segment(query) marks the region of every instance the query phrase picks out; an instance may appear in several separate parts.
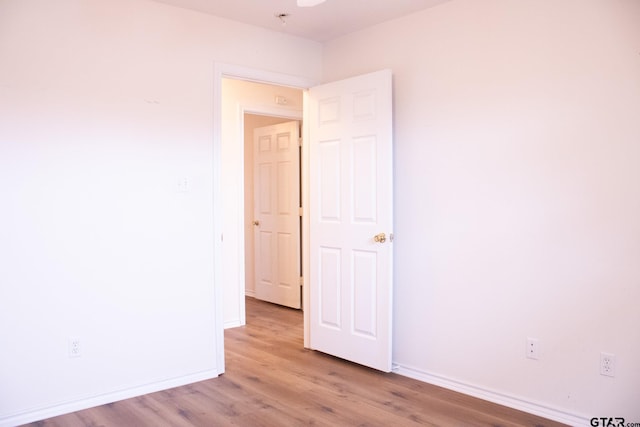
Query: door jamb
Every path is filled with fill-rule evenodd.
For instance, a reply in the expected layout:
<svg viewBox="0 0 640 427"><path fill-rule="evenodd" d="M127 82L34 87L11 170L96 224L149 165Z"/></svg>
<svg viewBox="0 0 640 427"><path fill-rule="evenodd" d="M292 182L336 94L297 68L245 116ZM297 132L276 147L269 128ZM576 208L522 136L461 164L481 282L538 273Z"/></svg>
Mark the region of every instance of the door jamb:
<svg viewBox="0 0 640 427"><path fill-rule="evenodd" d="M214 270L215 323L216 327L215 345L216 351L216 366L220 375L225 372L224 346L224 307L223 303L224 293L221 270L223 266L221 261L223 232L222 227L221 177L222 119L222 78L225 77L262 83L293 87L304 90L317 84L312 79L253 68L217 62L213 63L213 185L214 191L213 200L214 256L213 264ZM308 209L303 212L303 228L302 232L303 240L302 250L303 264L303 305L308 308L309 299L307 270L309 253L308 248ZM304 195L308 193L308 179L307 175L309 160L307 144L303 144L302 151L303 191L303 206L308 206L308 200L304 200ZM304 346L309 347L309 310L304 310ZM303 139L307 140L307 134L306 117L303 117ZM304 91L303 96L303 115L306 115L307 97ZM239 242L243 247L245 242Z"/></svg>

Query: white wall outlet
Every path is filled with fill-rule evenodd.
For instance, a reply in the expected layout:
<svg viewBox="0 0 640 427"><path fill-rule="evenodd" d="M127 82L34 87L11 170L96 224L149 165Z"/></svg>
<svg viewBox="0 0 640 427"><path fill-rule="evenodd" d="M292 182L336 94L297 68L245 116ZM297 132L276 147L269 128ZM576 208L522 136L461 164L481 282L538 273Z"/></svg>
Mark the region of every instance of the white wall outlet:
<svg viewBox="0 0 640 427"><path fill-rule="evenodd" d="M81 356L81 347L80 340L79 338L71 337L68 341L68 354L69 358L77 358Z"/></svg>
<svg viewBox="0 0 640 427"><path fill-rule="evenodd" d="M604 376L615 377L616 359L614 354L606 353L601 351L600 358L600 374Z"/></svg>
<svg viewBox="0 0 640 427"><path fill-rule="evenodd" d="M539 340L535 338L527 338L526 343L526 357L531 359L538 360L540 357L540 347Z"/></svg>

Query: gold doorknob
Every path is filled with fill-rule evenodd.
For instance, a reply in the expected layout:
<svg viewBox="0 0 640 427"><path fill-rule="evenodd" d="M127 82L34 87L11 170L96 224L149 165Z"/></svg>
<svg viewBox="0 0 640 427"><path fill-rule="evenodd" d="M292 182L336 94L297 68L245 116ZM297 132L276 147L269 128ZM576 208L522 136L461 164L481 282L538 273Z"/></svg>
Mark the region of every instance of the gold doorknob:
<svg viewBox="0 0 640 427"><path fill-rule="evenodd" d="M261 223L257 220L254 220L253 223L254 226L259 226L260 224Z"/></svg>
<svg viewBox="0 0 640 427"><path fill-rule="evenodd" d="M386 237L385 233L381 233L374 236L374 241L379 243L383 243L386 241Z"/></svg>

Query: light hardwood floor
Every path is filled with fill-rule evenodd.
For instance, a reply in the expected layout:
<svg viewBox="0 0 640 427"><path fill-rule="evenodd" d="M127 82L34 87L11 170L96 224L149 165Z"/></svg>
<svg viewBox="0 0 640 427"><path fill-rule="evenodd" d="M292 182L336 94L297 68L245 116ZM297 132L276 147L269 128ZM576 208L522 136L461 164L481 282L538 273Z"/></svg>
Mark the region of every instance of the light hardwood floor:
<svg viewBox="0 0 640 427"><path fill-rule="evenodd" d="M226 373L218 378L97 407L37 422L29 425L50 427L101 426L186 426L353 426L561 426L561 424L394 374L385 374L316 352L303 349L302 332L302 312L247 298L247 326L225 331Z"/></svg>

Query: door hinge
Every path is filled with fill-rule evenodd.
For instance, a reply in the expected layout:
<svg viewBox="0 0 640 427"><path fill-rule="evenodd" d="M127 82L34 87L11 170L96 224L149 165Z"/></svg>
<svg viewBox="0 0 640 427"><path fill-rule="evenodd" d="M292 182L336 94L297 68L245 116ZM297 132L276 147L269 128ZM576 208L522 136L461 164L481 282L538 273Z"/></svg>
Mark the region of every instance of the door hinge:
<svg viewBox="0 0 640 427"><path fill-rule="evenodd" d="M299 216L302 217L303 215L303 207L299 207Z"/></svg>
<svg viewBox="0 0 640 427"><path fill-rule="evenodd" d="M300 136L298 140L299 146L300 147L304 146L303 145L303 138L301 137Z"/></svg>
<svg viewBox="0 0 640 427"><path fill-rule="evenodd" d="M300 286L303 287L304 285L304 277L302 276L300 276L299 281Z"/></svg>

